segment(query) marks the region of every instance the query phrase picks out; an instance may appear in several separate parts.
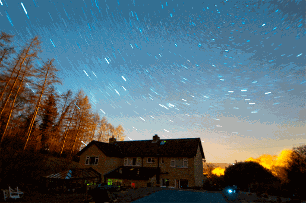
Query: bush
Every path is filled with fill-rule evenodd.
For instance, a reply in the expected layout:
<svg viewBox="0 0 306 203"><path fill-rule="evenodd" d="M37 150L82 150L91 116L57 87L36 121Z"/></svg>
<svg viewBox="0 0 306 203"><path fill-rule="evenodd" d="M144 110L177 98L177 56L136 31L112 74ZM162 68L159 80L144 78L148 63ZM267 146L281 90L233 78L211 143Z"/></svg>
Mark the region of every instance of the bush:
<svg viewBox="0 0 306 203"><path fill-rule="evenodd" d="M264 192L260 190L265 190L267 189L265 185L266 184L272 183L279 180L275 177L274 177L272 173L259 164L255 162L241 162L234 165L229 166L225 171L224 180L227 185L236 185L242 190L247 191L250 189L257 190L255 191Z"/></svg>
<svg viewBox="0 0 306 203"><path fill-rule="evenodd" d="M204 190L215 191L219 191L223 189L225 185L223 176L217 176L213 174L209 177L209 178L205 180L203 184L203 188Z"/></svg>

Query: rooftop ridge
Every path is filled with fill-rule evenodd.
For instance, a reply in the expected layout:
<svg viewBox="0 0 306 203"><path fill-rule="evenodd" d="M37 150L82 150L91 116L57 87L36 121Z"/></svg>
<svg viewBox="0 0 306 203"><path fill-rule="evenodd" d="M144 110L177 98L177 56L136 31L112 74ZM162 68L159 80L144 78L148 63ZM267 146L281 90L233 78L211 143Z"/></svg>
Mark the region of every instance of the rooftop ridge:
<svg viewBox="0 0 306 203"><path fill-rule="evenodd" d="M169 140L175 140L182 139L180 140L187 139L199 139L199 137L197 138L180 138L166 139L160 139L160 141ZM115 141L118 142L130 142L145 141L153 141L151 139L149 140L134 140L120 141Z"/></svg>

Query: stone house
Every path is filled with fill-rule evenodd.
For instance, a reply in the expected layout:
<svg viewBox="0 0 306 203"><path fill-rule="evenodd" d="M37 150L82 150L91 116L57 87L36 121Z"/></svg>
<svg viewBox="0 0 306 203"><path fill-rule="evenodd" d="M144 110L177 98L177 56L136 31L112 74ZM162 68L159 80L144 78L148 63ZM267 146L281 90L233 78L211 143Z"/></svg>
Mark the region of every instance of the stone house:
<svg viewBox="0 0 306 203"><path fill-rule="evenodd" d="M113 137L109 139L109 143L94 141L91 142L78 153L80 157L79 165L84 168L91 167L101 174L101 182L111 185L131 186L136 188L154 186L179 188L196 187L202 186L204 177L203 172L203 162L205 158L200 138L174 139L160 139L156 134L152 140L128 141L117 141Z"/></svg>

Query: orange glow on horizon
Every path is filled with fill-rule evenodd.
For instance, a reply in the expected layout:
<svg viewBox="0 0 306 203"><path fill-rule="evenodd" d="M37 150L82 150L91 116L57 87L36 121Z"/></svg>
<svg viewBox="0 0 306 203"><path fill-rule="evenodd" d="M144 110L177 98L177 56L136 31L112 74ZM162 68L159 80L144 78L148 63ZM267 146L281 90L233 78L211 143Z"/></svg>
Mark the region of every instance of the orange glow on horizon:
<svg viewBox="0 0 306 203"><path fill-rule="evenodd" d="M245 162L252 161L258 163L273 173L273 175L274 175L282 179L284 179L278 169L280 168L284 168L288 167L290 162L293 151L291 150L285 149L280 152L279 155L269 155L265 154L255 159L251 157L245 160Z"/></svg>
<svg viewBox="0 0 306 203"><path fill-rule="evenodd" d="M265 168L272 172L273 175L280 178L281 180L285 180L286 178L283 173L282 170L287 167L288 167L290 163L293 150L286 149L281 151L278 155L272 155L264 154L257 158L253 158L251 157L245 160L245 162L253 161L254 162L258 163ZM212 174L219 176L220 176L224 175L225 169L221 168L222 167L217 167L212 170Z"/></svg>
<svg viewBox="0 0 306 203"><path fill-rule="evenodd" d="M224 173L225 169L220 168L222 167L216 167L218 168L213 169L212 174L219 176L224 175Z"/></svg>

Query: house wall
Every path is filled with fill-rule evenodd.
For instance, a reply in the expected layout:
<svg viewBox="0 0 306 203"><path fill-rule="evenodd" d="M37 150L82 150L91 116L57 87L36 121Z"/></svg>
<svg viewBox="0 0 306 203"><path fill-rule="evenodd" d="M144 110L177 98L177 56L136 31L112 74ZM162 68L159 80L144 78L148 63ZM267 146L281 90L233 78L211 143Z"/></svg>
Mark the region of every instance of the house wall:
<svg viewBox="0 0 306 203"><path fill-rule="evenodd" d="M162 184L161 179L169 179L169 186L171 187L175 187L175 181L175 180L186 179L188 180L188 185L189 187L193 187L195 183L194 180L194 171L193 166L194 162L193 158L188 158L188 164L188 168L181 168L171 167L170 164L172 159L182 158L186 158L188 157L163 157L164 161L164 164L161 164L161 161L160 163L161 173L169 172L168 173L170 174L162 174L160 176L160 184L161 182ZM176 185L177 188L179 186L177 185Z"/></svg>
<svg viewBox="0 0 306 203"><path fill-rule="evenodd" d="M155 159L155 163L147 163L147 158L151 158L149 157L143 157L143 167L158 167L158 158L156 157L152 157Z"/></svg>
<svg viewBox="0 0 306 203"><path fill-rule="evenodd" d="M193 186L201 187L203 184L204 177L203 172L203 165L201 153L200 148L200 146L198 146L197 153L195 157L194 158L194 175L195 185Z"/></svg>
<svg viewBox="0 0 306 203"><path fill-rule="evenodd" d="M123 179L122 182L122 186L129 187L133 186L132 185L132 183L135 183L135 188L146 187L147 187L147 184L150 183L151 183L151 186L156 186L156 176L154 176L148 180L131 180Z"/></svg>
<svg viewBox="0 0 306 203"><path fill-rule="evenodd" d="M134 183L135 183L135 188L147 187L148 180L125 180L127 179L123 180L123 186L130 187L131 187L131 184Z"/></svg>
<svg viewBox="0 0 306 203"><path fill-rule="evenodd" d="M101 181L104 182L105 182L104 178L104 174L108 173L108 172L117 168L123 165L123 162L121 158L111 157L107 157L101 150L100 151L96 145L92 145L85 151L80 155L80 159L79 163L81 167L86 168L92 167L94 169L100 173L101 173ZM99 157L99 160L97 165L85 165L86 157L89 156L95 156Z"/></svg>
<svg viewBox="0 0 306 203"><path fill-rule="evenodd" d="M175 187L175 181L177 180L184 179L188 179L188 183L189 187L194 187L195 185L195 178L194 171L195 173L194 166L194 158L180 157L163 157L163 159L164 163L161 163L161 158L159 158L159 166L161 170L161 173L165 173L167 172L170 174L161 174L160 177L160 185L161 183L161 179L169 179L169 186L171 187ZM170 164L172 159L174 159L175 160L179 158L187 158L188 160L188 168L181 168L171 167ZM150 158L148 157L143 157L143 167L158 167L158 158L154 156L155 160L155 163L147 163L147 158ZM201 173L203 173L203 169L202 167ZM155 181L154 186L156 183L156 178ZM134 158L132 157L127 157L130 158ZM202 163L202 158L201 161Z"/></svg>

